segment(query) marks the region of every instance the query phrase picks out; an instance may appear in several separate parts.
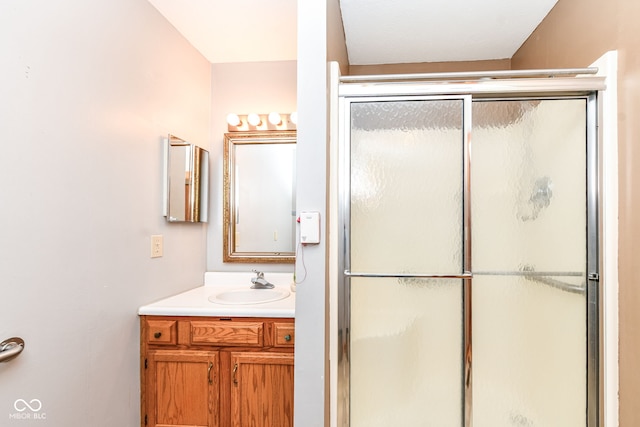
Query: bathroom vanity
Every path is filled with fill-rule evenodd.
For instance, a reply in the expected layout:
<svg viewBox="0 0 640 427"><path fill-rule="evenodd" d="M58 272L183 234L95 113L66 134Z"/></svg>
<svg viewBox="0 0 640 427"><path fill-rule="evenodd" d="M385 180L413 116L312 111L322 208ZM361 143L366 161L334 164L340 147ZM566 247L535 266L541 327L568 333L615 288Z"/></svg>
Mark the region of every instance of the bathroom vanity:
<svg viewBox="0 0 640 427"><path fill-rule="evenodd" d="M200 426L204 427L279 426L293 426L294 346L295 342L294 319L295 293L271 302L255 304L218 304L209 302L217 295L236 289L241 293L246 286L221 288L207 283L205 278L206 285L140 308L141 366L141 426ZM284 285L275 287L285 290Z"/></svg>

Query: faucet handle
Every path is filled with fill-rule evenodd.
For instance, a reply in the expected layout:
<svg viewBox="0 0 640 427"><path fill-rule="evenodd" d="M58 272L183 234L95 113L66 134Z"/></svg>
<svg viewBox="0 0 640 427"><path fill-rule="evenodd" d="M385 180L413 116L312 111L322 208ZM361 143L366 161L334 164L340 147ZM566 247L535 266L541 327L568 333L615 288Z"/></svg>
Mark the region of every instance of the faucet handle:
<svg viewBox="0 0 640 427"><path fill-rule="evenodd" d="M264 278L264 272L262 272L254 269L252 270L255 274L256 272L257 278Z"/></svg>

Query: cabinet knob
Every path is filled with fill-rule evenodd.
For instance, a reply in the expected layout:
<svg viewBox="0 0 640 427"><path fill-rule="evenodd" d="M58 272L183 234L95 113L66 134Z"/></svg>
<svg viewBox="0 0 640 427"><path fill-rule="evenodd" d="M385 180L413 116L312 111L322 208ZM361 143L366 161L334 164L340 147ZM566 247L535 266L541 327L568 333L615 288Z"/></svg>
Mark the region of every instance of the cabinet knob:
<svg viewBox="0 0 640 427"><path fill-rule="evenodd" d="M291 335L285 335L284 337L285 341L290 341L291 339Z"/></svg>
<svg viewBox="0 0 640 427"><path fill-rule="evenodd" d="M155 338L157 339L161 337L162 333L160 332L155 332L154 335Z"/></svg>

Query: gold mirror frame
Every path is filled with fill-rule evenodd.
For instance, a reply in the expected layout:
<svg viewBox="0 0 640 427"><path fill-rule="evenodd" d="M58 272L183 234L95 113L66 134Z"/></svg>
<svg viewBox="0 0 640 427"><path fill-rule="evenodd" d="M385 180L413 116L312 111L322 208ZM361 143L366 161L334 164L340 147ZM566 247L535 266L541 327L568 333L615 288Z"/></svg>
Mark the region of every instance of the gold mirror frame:
<svg viewBox="0 0 640 427"><path fill-rule="evenodd" d="M234 178L237 173L235 147L252 144L256 145L271 144L295 144L297 131L260 131L224 133L223 169L223 261L241 263L295 263L295 243L294 241L290 252L243 252L236 249L236 223L235 219L237 215L236 204L236 184ZM292 233L295 231L295 217L292 211ZM270 166L266 160L263 172L268 172ZM292 234L292 239L296 236Z"/></svg>

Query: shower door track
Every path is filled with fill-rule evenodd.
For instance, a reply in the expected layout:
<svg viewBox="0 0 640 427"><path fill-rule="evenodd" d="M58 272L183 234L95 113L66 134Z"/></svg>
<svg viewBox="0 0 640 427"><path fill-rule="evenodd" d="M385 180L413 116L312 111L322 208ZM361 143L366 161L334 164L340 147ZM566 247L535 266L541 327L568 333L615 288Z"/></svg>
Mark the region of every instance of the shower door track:
<svg viewBox="0 0 640 427"><path fill-rule="evenodd" d="M447 80L474 79L517 78L527 78L544 77L546 78L564 76L587 75L593 75L598 72L598 68L594 67L588 67L586 68L559 69L519 70L486 71L470 72L417 73L415 74L392 74L370 75L358 75L344 76L340 77L340 82L346 83L353 82L375 82L433 80Z"/></svg>

